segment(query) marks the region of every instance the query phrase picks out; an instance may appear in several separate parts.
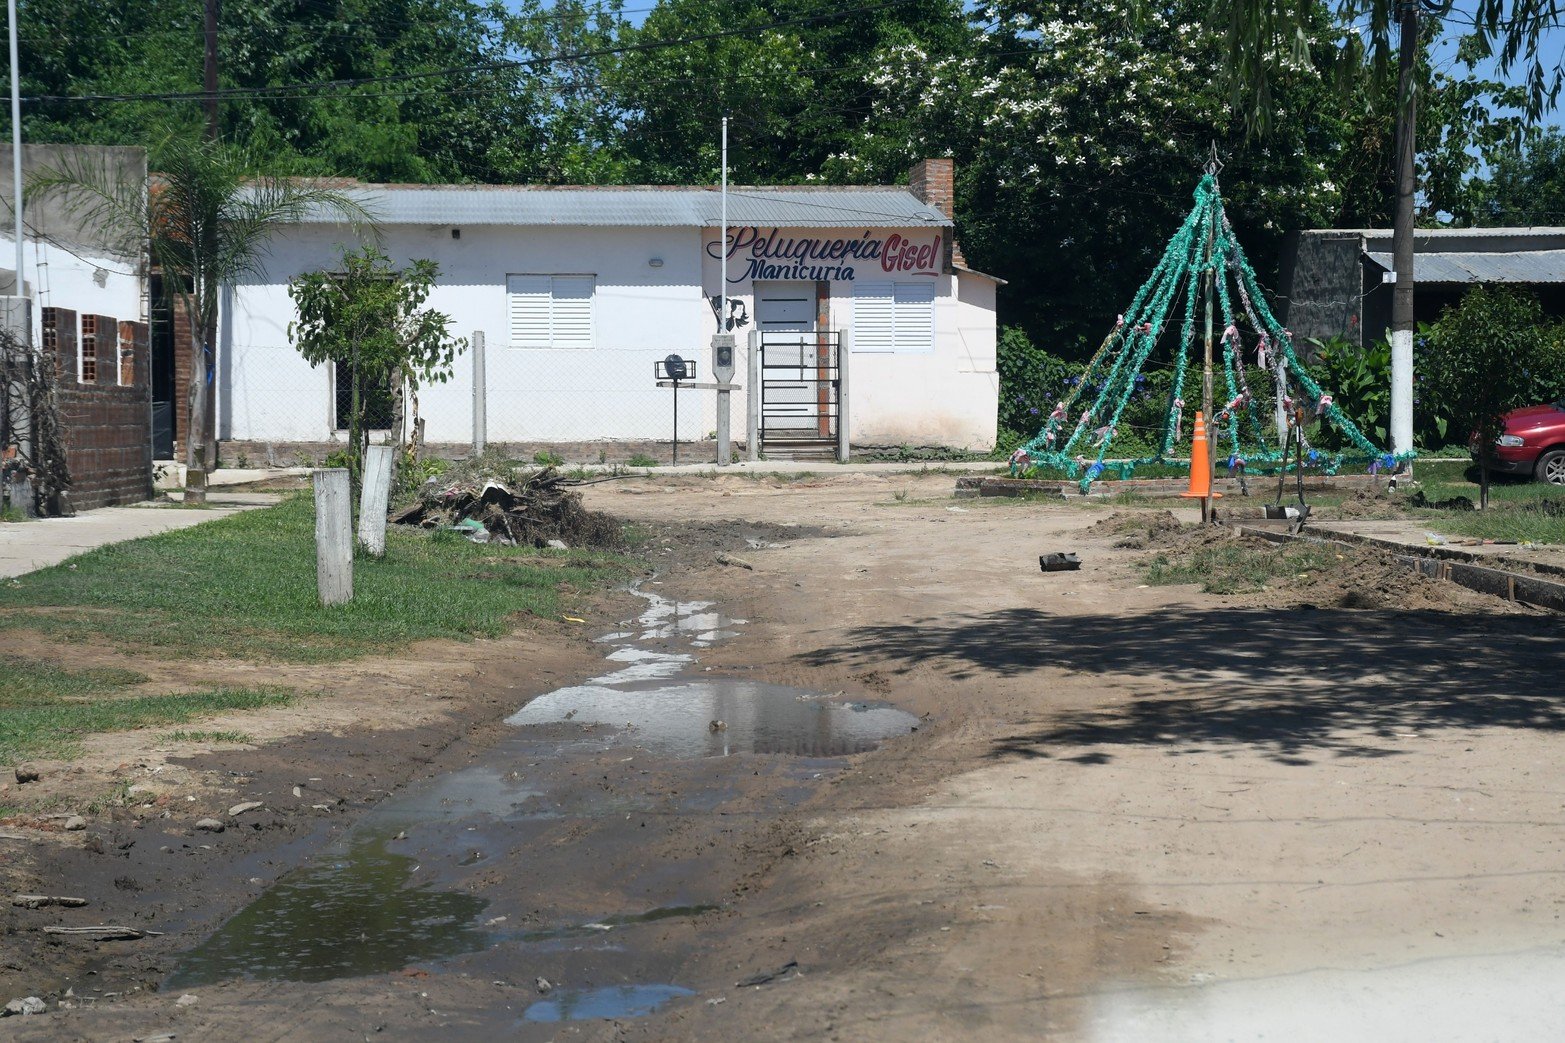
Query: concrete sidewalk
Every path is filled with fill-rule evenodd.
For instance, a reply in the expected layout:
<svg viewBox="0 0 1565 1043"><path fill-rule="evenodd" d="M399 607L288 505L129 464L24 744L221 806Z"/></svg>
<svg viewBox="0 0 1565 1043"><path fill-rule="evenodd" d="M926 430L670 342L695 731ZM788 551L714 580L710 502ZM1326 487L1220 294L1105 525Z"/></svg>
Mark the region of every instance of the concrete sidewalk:
<svg viewBox="0 0 1565 1043"><path fill-rule="evenodd" d="M0 578L13 578L57 563L96 547L185 528L277 502L279 497L269 494L213 494L208 509L186 509L176 504L150 503L85 511L71 518L51 518L22 522L0 524Z"/></svg>

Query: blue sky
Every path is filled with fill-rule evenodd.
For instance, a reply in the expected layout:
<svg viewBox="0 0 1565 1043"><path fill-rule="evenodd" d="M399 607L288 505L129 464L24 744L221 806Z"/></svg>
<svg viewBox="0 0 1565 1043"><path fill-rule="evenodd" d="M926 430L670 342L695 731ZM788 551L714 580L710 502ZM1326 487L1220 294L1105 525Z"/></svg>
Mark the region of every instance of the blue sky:
<svg viewBox="0 0 1565 1043"><path fill-rule="evenodd" d="M1465 67L1456 60L1457 47L1462 33L1467 27L1459 23L1472 20L1472 0L1457 0L1446 23L1444 37L1433 49L1432 55L1436 64L1452 75L1461 75ZM1544 63L1546 71L1560 63L1565 53L1565 28L1557 27L1546 30L1542 35L1538 52ZM1492 78L1516 85L1522 84L1527 68L1519 61L1508 73L1502 74L1497 60L1484 63L1474 71L1482 78ZM1540 122L1544 126L1557 126L1565 124L1565 113L1559 105L1552 111L1545 113ZM1500 110L1507 114L1513 110ZM1560 100L1565 105L1565 95Z"/></svg>

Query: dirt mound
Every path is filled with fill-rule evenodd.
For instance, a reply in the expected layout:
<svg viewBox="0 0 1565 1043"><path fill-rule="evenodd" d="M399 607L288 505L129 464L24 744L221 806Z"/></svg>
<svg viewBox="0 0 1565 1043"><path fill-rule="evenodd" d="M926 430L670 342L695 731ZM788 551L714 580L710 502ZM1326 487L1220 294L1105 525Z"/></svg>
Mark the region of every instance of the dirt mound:
<svg viewBox="0 0 1565 1043"><path fill-rule="evenodd" d="M1402 500L1378 490L1361 489L1345 499L1339 504L1317 508L1313 513L1320 517L1355 519L1390 518L1403 516L1405 512Z"/></svg>
<svg viewBox="0 0 1565 1043"><path fill-rule="evenodd" d="M1169 510L1145 511L1117 511L1092 526L1094 534L1106 536L1116 535L1122 537L1114 543L1114 547L1131 549L1168 548L1186 545L1189 533L1199 527L1183 526Z"/></svg>
<svg viewBox="0 0 1565 1043"><path fill-rule="evenodd" d="M1481 594L1455 584L1427 577L1386 555L1372 551L1344 548L1335 554L1337 561L1328 567L1277 582L1272 594L1273 604L1278 596L1301 607L1334 608L1400 612L1405 611L1465 609L1493 614L1508 614L1523 610L1502 600Z"/></svg>

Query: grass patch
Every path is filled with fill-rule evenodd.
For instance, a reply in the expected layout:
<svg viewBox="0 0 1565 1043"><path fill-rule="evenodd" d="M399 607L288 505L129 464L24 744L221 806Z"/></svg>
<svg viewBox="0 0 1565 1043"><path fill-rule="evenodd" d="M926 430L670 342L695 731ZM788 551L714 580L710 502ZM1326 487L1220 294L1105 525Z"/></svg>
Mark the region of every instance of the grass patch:
<svg viewBox="0 0 1565 1043"><path fill-rule="evenodd" d="M0 764L38 756L69 757L78 747L81 736L92 733L126 730L155 725L180 723L211 714L287 704L295 695L289 690L277 688L223 688L173 695L132 695L127 690L146 681L140 674L115 670L68 670L45 663L8 656L0 667L6 682L0 693Z"/></svg>
<svg viewBox="0 0 1565 1043"><path fill-rule="evenodd" d="M85 698L108 693L145 682L148 678L134 671L115 669L90 669L71 670L49 663L8 655L0 657L0 678L5 679L0 689L0 706L23 705L31 701L65 698Z"/></svg>
<svg viewBox="0 0 1565 1043"><path fill-rule="evenodd" d="M1484 511L1434 510L1411 509L1410 515L1434 531L1462 537L1539 544L1565 544L1565 488L1542 483L1495 478L1491 481L1489 507ZM1450 467L1419 472L1422 491L1428 500L1437 502L1463 496L1477 505L1480 493L1476 467L1453 460Z"/></svg>
<svg viewBox="0 0 1565 1043"><path fill-rule="evenodd" d="M634 468L649 468L659 466L659 461L655 458L646 454L638 453L629 457L627 461L627 466Z"/></svg>
<svg viewBox="0 0 1565 1043"><path fill-rule="evenodd" d="M161 737L162 741L181 743L222 743L245 744L253 743L253 736L246 732L234 730L177 730Z"/></svg>
<svg viewBox="0 0 1565 1043"><path fill-rule="evenodd" d="M96 549L57 566L24 576L8 585L0 612L0 628L30 628L68 639L103 639L124 647L187 656L231 656L307 662L334 661L401 646L418 639L503 636L515 614L558 615L562 600L576 590L601 586L629 568L627 562L610 554L573 550L545 562L534 548L474 544L459 535L392 526L387 533L387 555L381 559L362 557L355 562L355 598L349 605L323 609L316 600L312 499L301 495L268 509L245 512L192 528Z"/></svg>
<svg viewBox="0 0 1565 1043"><path fill-rule="evenodd" d="M1335 550L1317 546L1258 546L1236 541L1225 541L1198 547L1187 555L1158 554L1145 564L1147 582L1152 585L1166 585L1199 583L1203 592L1213 594L1233 594L1257 592L1266 588L1275 580L1323 570L1339 564Z"/></svg>
<svg viewBox="0 0 1565 1043"><path fill-rule="evenodd" d="M1565 544L1565 497L1557 497L1551 501L1539 501L1502 506L1492 499L1489 510L1481 512L1446 512L1429 523L1431 528L1444 533L1471 538L1538 544Z"/></svg>

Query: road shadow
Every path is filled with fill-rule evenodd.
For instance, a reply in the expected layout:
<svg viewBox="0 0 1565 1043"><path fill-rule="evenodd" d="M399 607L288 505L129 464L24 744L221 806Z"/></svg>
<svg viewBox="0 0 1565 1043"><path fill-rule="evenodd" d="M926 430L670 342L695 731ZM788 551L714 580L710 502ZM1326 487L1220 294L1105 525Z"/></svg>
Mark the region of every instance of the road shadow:
<svg viewBox="0 0 1565 1043"><path fill-rule="evenodd" d="M1109 763L1115 745L1162 746L1177 754L1225 746L1250 746L1282 763L1309 763L1311 752L1354 757L1393 756L1398 735L1442 728L1500 727L1551 731L1565 728L1565 622L1552 617L1474 615L1440 611L1385 612L1176 606L1129 616L1103 615L1060 616L1029 608L1005 609L975 617L856 628L840 644L800 656L812 665L855 667L901 661L899 672L933 662L959 679L1037 675L1041 685L1049 684L1051 668L1096 673L1155 684L1157 689L1103 709L1061 710L1043 725L999 739L994 756L1057 757L1085 765ZM1040 688L1039 705L1048 709L1048 689Z"/></svg>

